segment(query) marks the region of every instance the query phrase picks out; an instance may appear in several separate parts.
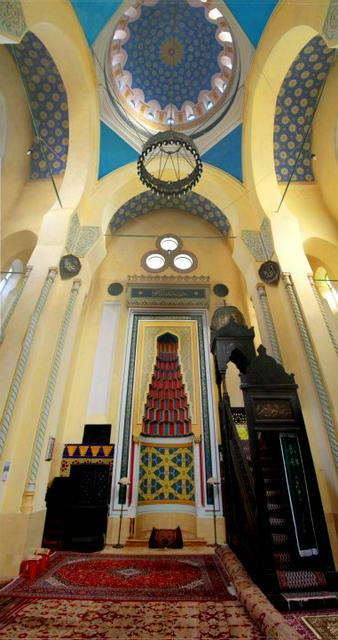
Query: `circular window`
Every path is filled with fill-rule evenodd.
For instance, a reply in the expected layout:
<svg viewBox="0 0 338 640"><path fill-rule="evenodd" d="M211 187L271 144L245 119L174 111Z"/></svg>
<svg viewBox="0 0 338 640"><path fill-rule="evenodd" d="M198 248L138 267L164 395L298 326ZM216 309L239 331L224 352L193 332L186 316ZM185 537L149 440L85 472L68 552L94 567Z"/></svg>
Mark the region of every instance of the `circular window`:
<svg viewBox="0 0 338 640"><path fill-rule="evenodd" d="M157 271L163 268L165 264L165 259L163 255L156 253L150 253L145 259L145 263L147 267L147 268L152 270Z"/></svg>
<svg viewBox="0 0 338 640"><path fill-rule="evenodd" d="M178 241L175 237L169 236L165 236L167 237L163 237L160 241L160 247L164 250L168 252L172 252L175 251L178 247Z"/></svg>
<svg viewBox="0 0 338 640"><path fill-rule="evenodd" d="M175 268L182 271L186 271L192 269L194 266L194 262L193 257L189 255L184 253L181 253L174 257L173 261Z"/></svg>

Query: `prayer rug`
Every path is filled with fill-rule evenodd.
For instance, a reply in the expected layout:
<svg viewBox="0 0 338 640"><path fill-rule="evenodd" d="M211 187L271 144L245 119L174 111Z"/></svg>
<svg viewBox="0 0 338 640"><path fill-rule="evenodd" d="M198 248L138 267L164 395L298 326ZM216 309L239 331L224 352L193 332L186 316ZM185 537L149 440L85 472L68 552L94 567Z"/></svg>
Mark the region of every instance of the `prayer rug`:
<svg viewBox="0 0 338 640"><path fill-rule="evenodd" d="M293 612L294 613L285 613L284 617L289 624L306 640L337 640L338 636L338 610L327 609L325 610L313 611L313 610Z"/></svg>
<svg viewBox="0 0 338 640"><path fill-rule="evenodd" d="M20 577L1 590L0 596L14 595L24 597L102 599L108 599L112 601L124 600L161 601L174 601L236 600L231 590L230 580L217 555L212 555L130 556L124 556L101 554L80 554L56 552L47 571L33 581Z"/></svg>
<svg viewBox="0 0 338 640"><path fill-rule="evenodd" d="M11 615L0 617L0 640L15 640L80 640L84 639L103 640L117 639L148 640L261 640L265 637L250 620L239 602L227 602L223 603L210 601L200 602L150 602L146 603L137 601L120 602L56 599L48 600L48 607L45 600L36 598L32 600L23 600L20 607Z"/></svg>

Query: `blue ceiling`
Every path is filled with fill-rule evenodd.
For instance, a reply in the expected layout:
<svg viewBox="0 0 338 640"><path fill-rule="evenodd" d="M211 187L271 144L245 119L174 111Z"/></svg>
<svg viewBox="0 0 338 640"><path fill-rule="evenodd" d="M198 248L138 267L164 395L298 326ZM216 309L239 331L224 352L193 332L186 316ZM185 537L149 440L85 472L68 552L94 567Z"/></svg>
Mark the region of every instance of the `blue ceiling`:
<svg viewBox="0 0 338 640"><path fill-rule="evenodd" d="M128 23L130 38L123 47L129 57L124 67L132 75L132 86L143 90L146 102L157 100L163 110L171 102L180 110L185 100L189 100L197 104L200 90L212 90L211 78L221 70L216 59L223 48L216 40L217 25L209 22L205 17L205 6L193 7L186 2L177 3L160 0L157 4L152 6L143 6L139 19Z"/></svg>
<svg viewBox="0 0 338 640"><path fill-rule="evenodd" d="M279 0L227 0L226 4L254 46L256 47L267 22L271 14ZM71 0L72 4L81 24L89 44L92 45L102 29L122 3L122 0Z"/></svg>
<svg viewBox="0 0 338 640"><path fill-rule="evenodd" d="M311 133L310 129L319 97L335 54L333 50L326 47L324 40L319 36L315 36L301 51L292 64L286 75L278 96L275 115L274 130L274 157L276 174L278 182L288 182L289 180L301 182L310 182L314 180L311 155Z"/></svg>
<svg viewBox="0 0 338 640"><path fill-rule="evenodd" d="M258 44L260 37L271 14L279 0L228 0L227 5L254 46ZM81 24L89 45L93 44L107 22L121 5L122 0L72 0L72 4ZM242 133L242 126L239 127L204 155L203 159L220 168L241 180L242 176L241 155ZM135 161L137 154L125 141L104 125L101 125L101 152L99 177L103 176L128 162ZM204 49L199 48L199 56L205 56ZM189 9L197 14L199 10ZM180 97L184 89L180 87ZM209 29L215 29L211 23ZM154 85L158 87L158 79ZM128 24L133 29L132 22ZM210 69L207 74L210 78ZM183 47L187 44L185 40Z"/></svg>

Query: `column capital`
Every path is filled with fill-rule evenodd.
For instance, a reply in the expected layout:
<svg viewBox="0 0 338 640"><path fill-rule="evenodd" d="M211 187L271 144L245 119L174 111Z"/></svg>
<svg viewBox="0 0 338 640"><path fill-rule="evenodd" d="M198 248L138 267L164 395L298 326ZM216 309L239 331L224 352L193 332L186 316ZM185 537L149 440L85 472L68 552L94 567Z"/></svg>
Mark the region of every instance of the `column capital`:
<svg viewBox="0 0 338 640"><path fill-rule="evenodd" d="M262 283L260 282L256 284L256 288L260 296L267 296L266 291L265 285Z"/></svg>

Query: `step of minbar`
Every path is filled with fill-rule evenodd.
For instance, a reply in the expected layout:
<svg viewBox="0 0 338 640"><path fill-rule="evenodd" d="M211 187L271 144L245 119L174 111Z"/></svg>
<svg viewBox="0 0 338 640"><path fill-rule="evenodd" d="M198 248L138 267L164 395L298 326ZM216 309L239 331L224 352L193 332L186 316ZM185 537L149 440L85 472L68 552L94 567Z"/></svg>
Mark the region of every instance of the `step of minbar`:
<svg viewBox="0 0 338 640"><path fill-rule="evenodd" d="M274 546L282 546L288 543L289 539L289 537L287 534L281 533L272 533L271 535Z"/></svg>
<svg viewBox="0 0 338 640"><path fill-rule="evenodd" d="M183 540L183 547L208 546L206 540L201 538L192 538ZM128 538L125 546L130 547L148 547L149 540L147 539Z"/></svg>
<svg viewBox="0 0 338 640"><path fill-rule="evenodd" d="M291 556L289 552L285 551L281 551L277 552L274 552L273 555L275 566L280 569L289 569L291 560Z"/></svg>
<svg viewBox="0 0 338 640"><path fill-rule="evenodd" d="M281 496L281 491L277 489L273 490L266 490L266 496L269 498L274 497Z"/></svg>
<svg viewBox="0 0 338 640"><path fill-rule="evenodd" d="M277 570L276 573L280 588L284 590L288 589L291 591L309 589L327 588L327 582L324 574L320 571L312 571L306 570L294 571L290 571Z"/></svg>
<svg viewBox="0 0 338 640"><path fill-rule="evenodd" d="M280 512L285 510L285 506L283 504L277 503L272 503L268 502L267 504L267 508L269 512L275 512L279 511Z"/></svg>
<svg viewBox="0 0 338 640"><path fill-rule="evenodd" d="M282 528L280 527L285 527L287 523L287 521L285 518L275 517L271 516L273 517L269 517L269 523L271 527Z"/></svg>

